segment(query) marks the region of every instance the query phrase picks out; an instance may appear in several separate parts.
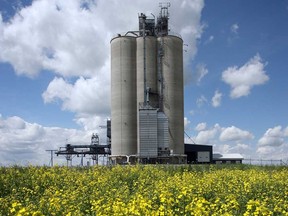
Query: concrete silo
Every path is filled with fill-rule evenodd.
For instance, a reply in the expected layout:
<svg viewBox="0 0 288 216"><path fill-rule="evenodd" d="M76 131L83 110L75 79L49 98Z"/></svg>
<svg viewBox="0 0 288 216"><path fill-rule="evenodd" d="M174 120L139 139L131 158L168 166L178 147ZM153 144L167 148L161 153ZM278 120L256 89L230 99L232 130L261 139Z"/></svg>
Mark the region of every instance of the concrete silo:
<svg viewBox="0 0 288 216"><path fill-rule="evenodd" d="M163 81L163 96L162 108L164 112L168 118L169 124L169 147L173 154L184 154L184 107L183 84L183 43L182 39L176 36L166 35L168 36L158 37L158 45L159 49L162 49L162 58L160 64ZM161 94L159 91L159 95Z"/></svg>
<svg viewBox="0 0 288 216"><path fill-rule="evenodd" d="M119 36L111 39L111 138L112 136L111 145L111 155L132 155L137 153L137 118L136 89L136 38L131 36Z"/></svg>
<svg viewBox="0 0 288 216"><path fill-rule="evenodd" d="M148 18L143 12L139 16L139 31L129 31L123 36L114 37L111 41L111 110L111 159L116 163L128 162L159 163L184 163L186 158L184 154L184 120L183 87L183 42L180 37L169 35L168 24L168 8L170 4L165 6L161 5L161 11L155 26L155 18Z"/></svg>
<svg viewBox="0 0 288 216"><path fill-rule="evenodd" d="M143 35L137 38L137 50L136 54L137 66L137 109L138 117L137 121L138 131L137 135L138 139L137 144L137 155L140 157L157 157L158 153L157 138L157 113L158 101L157 76L157 37L148 35L143 38ZM146 108L149 106L149 109Z"/></svg>
<svg viewBox="0 0 288 216"><path fill-rule="evenodd" d="M137 64L137 104L144 102L145 98L144 96L145 92L149 91L149 98L146 99L149 100L149 104L154 107L158 107L158 100L157 77L157 38L154 36L146 36L145 39L142 37L137 37L137 58L136 56ZM146 81L146 88L149 89L145 89L145 83ZM144 46L145 42L145 47Z"/></svg>

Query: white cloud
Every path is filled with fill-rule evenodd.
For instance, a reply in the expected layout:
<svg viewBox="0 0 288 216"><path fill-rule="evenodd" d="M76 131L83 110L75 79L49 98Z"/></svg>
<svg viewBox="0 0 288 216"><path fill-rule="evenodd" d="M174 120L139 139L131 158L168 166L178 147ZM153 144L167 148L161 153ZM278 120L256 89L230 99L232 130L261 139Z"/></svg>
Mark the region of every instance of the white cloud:
<svg viewBox="0 0 288 216"><path fill-rule="evenodd" d="M201 13L204 7L204 0L183 0L180 4L178 0L173 0L175 1L171 1L171 6L169 10L170 12L171 21L170 25L172 31L179 32L184 40L186 44L188 44L187 56L185 56L187 62L193 58L197 52L197 40L201 38L204 26L201 23ZM155 4L153 0L152 2ZM173 17L174 21L172 21Z"/></svg>
<svg viewBox="0 0 288 216"><path fill-rule="evenodd" d="M198 85L199 85L201 81L204 77L205 76L208 74L208 70L205 64L197 64L196 68L195 73L192 73L192 82L197 84Z"/></svg>
<svg viewBox="0 0 288 216"><path fill-rule="evenodd" d="M204 77L205 76L208 74L208 70L205 64L197 64L195 70L191 71L189 69L189 74L186 74L185 77L185 84L187 84L191 82L194 84L195 84L199 85L201 81Z"/></svg>
<svg viewBox="0 0 288 216"><path fill-rule="evenodd" d="M53 79L42 96L45 103L60 102L63 110L75 112L75 121L85 128L91 128L93 124L90 119L97 118L106 118L110 112L110 39L118 33L124 33L130 30L138 30L138 12L145 12L149 17L151 13L155 14L159 13L159 6L152 0L148 0L144 2L140 0L133 1L133 5L129 0L107 2L103 0L96 1L92 0L40 0L33 1L31 7L19 8L18 13L7 22L3 22L0 15L0 61L10 63L18 74L35 77L43 70L48 70L59 76ZM194 57L197 51L197 41L201 36L202 32L201 17L201 12L204 6L204 0L183 0L181 4L176 0L172 0L169 10L170 16L169 22L171 31L180 33L183 39L188 45L184 62L186 66ZM76 77L76 82L68 82L64 77L68 78L72 76Z"/></svg>
<svg viewBox="0 0 288 216"><path fill-rule="evenodd" d="M33 1L32 6L23 8L8 22L3 24L3 31L0 36L1 42L0 60L11 63L17 73L33 77L37 75L42 69L50 70L65 76L76 76L74 75L90 76L104 64L109 52L106 48L108 44L107 36L100 31L106 32L105 19L99 19L99 14L96 7L91 4L91 11L82 9L80 0L74 1L42 0L40 1Z"/></svg>
<svg viewBox="0 0 288 216"><path fill-rule="evenodd" d="M217 90L216 92L215 90L215 93L212 99L212 106L215 107L219 107L221 104L222 97L222 93Z"/></svg>
<svg viewBox="0 0 288 216"><path fill-rule="evenodd" d="M153 0L148 0L144 2L140 0L133 1L133 5L129 0L124 0L120 2L114 1L108 2L104 0L100 0L96 2L92 0L69 0L65 1L55 0L41 0L37 1L33 1L31 6L23 8L8 22L3 23L2 17L0 20L0 61L11 63L17 73L32 77L37 75L42 70L50 70L60 75L67 76L94 76L95 72L101 69L109 58L109 52L110 40L113 35L131 30L137 30L138 24L138 12L145 12L148 16L152 12L157 15L159 9ZM196 41L201 37L202 31L202 27L200 22L201 16L201 12L204 6L204 0L196 0L182 1L181 5L177 0L173 0L169 9L170 15L170 27L172 31L180 33L185 43L189 44L186 57L187 59L186 63L194 57L197 51Z"/></svg>
<svg viewBox="0 0 288 216"><path fill-rule="evenodd" d="M207 130L201 131L199 132L195 139L195 142L198 144L211 144L211 141L215 138L217 130L213 129L209 130Z"/></svg>
<svg viewBox="0 0 288 216"><path fill-rule="evenodd" d="M202 131L206 129L207 125L205 122L204 122L197 124L197 126L195 128L196 131Z"/></svg>
<svg viewBox="0 0 288 216"><path fill-rule="evenodd" d="M266 155L270 154L276 150L272 147L270 146L266 146L264 147L260 147L257 149L257 153L261 155Z"/></svg>
<svg viewBox="0 0 288 216"><path fill-rule="evenodd" d="M231 32L235 34L238 34L239 26L236 22L235 24L233 24L230 28Z"/></svg>
<svg viewBox="0 0 288 216"><path fill-rule="evenodd" d="M184 117L184 127L186 131L188 127L191 122L187 117Z"/></svg>
<svg viewBox="0 0 288 216"><path fill-rule="evenodd" d="M230 145L226 144L218 144L213 148L213 152L216 153L216 152L219 153L225 153L223 154L227 153L230 153L231 147Z"/></svg>
<svg viewBox="0 0 288 216"><path fill-rule="evenodd" d="M288 137L288 127L286 127L284 131L284 136Z"/></svg>
<svg viewBox="0 0 288 216"><path fill-rule="evenodd" d="M243 130L240 129L234 126L229 127L225 128L224 128L219 137L220 141L239 141L252 139L254 138L253 134L247 131Z"/></svg>
<svg viewBox="0 0 288 216"><path fill-rule="evenodd" d="M257 151L257 156L262 159L271 160L271 159L278 160L284 160L287 164L288 160L287 153L288 148L288 144L286 143L285 143L282 145L277 147L275 146L258 146ZM272 161L271 162L272 164Z"/></svg>
<svg viewBox="0 0 288 216"><path fill-rule="evenodd" d="M46 91L42 95L45 102L46 103L52 102L58 99L62 100L62 109L78 113L94 114L103 115L108 115L110 108L110 97L108 97L110 87L105 81L99 80L95 78L87 79L80 77L73 85L61 78L55 78L50 83Z"/></svg>
<svg viewBox="0 0 288 216"><path fill-rule="evenodd" d="M255 150L251 148L251 144L243 141L252 140L254 137L250 132L240 129L234 126L228 127L222 127L218 124L215 124L212 128L207 128L207 123L199 123L194 129L199 133L192 138L198 144L206 144L213 145L213 152L226 153L240 153L244 156L247 157L255 154Z"/></svg>
<svg viewBox="0 0 288 216"><path fill-rule="evenodd" d="M284 137L286 136L286 129L284 129L283 131L281 126L277 126L273 128L269 128L261 138L259 139L258 144L258 145L263 147L264 146L279 146L283 145L285 141Z"/></svg>
<svg viewBox="0 0 288 216"><path fill-rule="evenodd" d="M254 136L250 131L244 130L238 128L234 126L226 127L222 127L218 124L216 124L212 127L207 127L207 123L202 122L198 124L194 129L199 133L192 137L196 144L204 144L213 145L213 152L226 153L239 153L244 156L245 159L260 159L258 158L267 159L279 159L288 160L287 152L288 150L287 134L286 133L287 127L283 129L280 125L273 128L268 129L264 135L258 142L258 147L253 144ZM276 137L284 139L284 142L280 146L272 142L276 139L269 139L272 137ZM262 140L269 140L269 145L261 145ZM191 143L187 138L186 142ZM262 139L264 137L266 139Z"/></svg>
<svg viewBox="0 0 288 216"><path fill-rule="evenodd" d="M231 89L230 97L233 98L238 98L240 97L249 95L252 88L257 85L261 85L265 83L270 79L264 70L265 65L262 61L259 55L256 55L252 58L246 63L241 67L239 68L235 66L234 67L230 67L223 72L222 75L222 80L229 85L230 85Z"/></svg>
<svg viewBox="0 0 288 216"><path fill-rule="evenodd" d="M205 96L203 95L201 95L200 98L197 98L196 103L198 107L200 107L206 103L207 103L207 100Z"/></svg>
<svg viewBox="0 0 288 216"><path fill-rule="evenodd" d="M45 127L35 123L31 123L27 122L19 117L15 116L6 118L0 117L0 165L7 165L29 163L41 165L49 163L50 155L44 150L53 149L59 149L60 146L65 146L66 140L70 143L75 144L89 144L91 135L94 131L102 134L102 136L106 136L99 130L87 131L81 130L71 129L55 127Z"/></svg>
<svg viewBox="0 0 288 216"><path fill-rule="evenodd" d="M261 158L266 159L284 159L288 160L287 153L288 149L287 132L287 127L285 128L281 128L283 127L279 125L272 128L269 128L264 134L258 141L258 145L257 152Z"/></svg>
<svg viewBox="0 0 288 216"><path fill-rule="evenodd" d="M213 144L215 141L217 133L219 133L220 129L221 129L219 125L217 124L215 124L214 127L213 127L209 129L199 131L199 132L195 138L194 139L197 144Z"/></svg>
<svg viewBox="0 0 288 216"><path fill-rule="evenodd" d="M241 143L237 143L235 147L232 148L236 151L234 152L238 152L242 153L242 152L247 150L250 151L251 149L251 147L247 144Z"/></svg>
<svg viewBox="0 0 288 216"><path fill-rule="evenodd" d="M253 142L255 136L249 131L240 129L234 126L226 127L222 127L218 124L216 124L212 127L208 128L206 123L200 123L194 128L198 133L192 139L198 144L206 144L213 145L213 152L226 153L239 153L244 156L245 159L256 159L260 158L265 159L279 159L288 160L287 152L288 150L288 145L286 132L287 128L282 128L281 126L277 126L273 128L268 129L264 135L258 142L258 146L257 148ZM276 137L281 138L285 141L279 146L279 142L274 143ZM268 143L262 143L263 141Z"/></svg>
<svg viewBox="0 0 288 216"><path fill-rule="evenodd" d="M77 123L83 126L85 130L90 130L95 129L100 122L109 117L110 113L110 86L107 81L95 78L91 78L87 79L80 77L73 85L66 81L62 78L55 78L50 83L46 91L41 95L46 103L51 103L60 100L62 103L62 109L64 110L71 111L76 113L75 120Z"/></svg>
<svg viewBox="0 0 288 216"><path fill-rule="evenodd" d="M171 2L171 6L169 10L170 14L170 26L172 32L180 33L185 44L189 45L185 47L186 52L184 54L184 80L186 85L192 82L194 78L194 74L192 70L191 71L192 66L191 62L194 58L197 52L197 41L200 39L203 32L204 26L201 22L201 13L204 7L204 0L183 0L181 1L175 0ZM152 5L155 4L155 1L151 1Z"/></svg>
<svg viewBox="0 0 288 216"><path fill-rule="evenodd" d="M218 144L214 146L213 150L214 152L225 153L230 154L237 153L241 154L244 158L245 159L251 158L251 153L253 152L251 147L250 146L250 145L242 143L237 143L236 145L234 144Z"/></svg>
<svg viewBox="0 0 288 216"><path fill-rule="evenodd" d="M45 103L49 103L55 101L56 99L57 98L63 100L63 101L68 99L71 95L72 89L73 91L73 87L72 85L67 83L63 78L54 78L53 81L50 82L47 89L42 95L43 98ZM65 109L66 106L62 107Z"/></svg>

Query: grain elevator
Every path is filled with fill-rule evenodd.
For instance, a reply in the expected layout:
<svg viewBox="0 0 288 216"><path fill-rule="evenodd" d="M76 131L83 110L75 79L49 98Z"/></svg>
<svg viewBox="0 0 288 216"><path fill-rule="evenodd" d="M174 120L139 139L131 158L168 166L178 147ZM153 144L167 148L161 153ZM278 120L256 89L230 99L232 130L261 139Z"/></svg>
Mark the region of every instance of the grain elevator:
<svg viewBox="0 0 288 216"><path fill-rule="evenodd" d="M183 42L180 36L175 34L171 34L168 27L169 15L168 10L170 3L160 4L160 12L157 18L153 17L149 17L142 13L138 15L139 21L139 30L133 31L129 31L123 35L119 34L111 40L111 153L110 160L114 163L186 163L186 155L184 155L184 121L183 76Z"/></svg>

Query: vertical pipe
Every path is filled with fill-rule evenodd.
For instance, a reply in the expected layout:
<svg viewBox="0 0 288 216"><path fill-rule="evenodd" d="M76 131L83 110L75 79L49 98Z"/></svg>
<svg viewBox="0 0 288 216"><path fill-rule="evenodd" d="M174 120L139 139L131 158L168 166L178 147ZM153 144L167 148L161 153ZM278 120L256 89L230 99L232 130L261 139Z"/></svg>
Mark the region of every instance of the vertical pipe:
<svg viewBox="0 0 288 216"><path fill-rule="evenodd" d="M158 55L157 68L158 84L158 88L159 106L159 110L162 111L163 111L163 78L162 62L163 60L163 38L161 37L160 36L158 40L161 40L158 43Z"/></svg>
<svg viewBox="0 0 288 216"><path fill-rule="evenodd" d="M146 74L146 39L145 24L145 19L143 22L143 56L144 60L143 58L144 79L144 106L148 105L147 104L147 89Z"/></svg>

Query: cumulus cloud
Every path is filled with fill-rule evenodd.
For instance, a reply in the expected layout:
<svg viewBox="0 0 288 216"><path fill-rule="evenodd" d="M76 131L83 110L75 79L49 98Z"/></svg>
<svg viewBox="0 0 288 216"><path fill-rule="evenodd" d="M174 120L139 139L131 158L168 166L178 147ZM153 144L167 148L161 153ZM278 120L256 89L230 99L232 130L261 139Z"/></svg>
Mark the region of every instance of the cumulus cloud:
<svg viewBox="0 0 288 216"><path fill-rule="evenodd" d="M285 143L282 145L277 147L273 146L258 146L257 151L256 150L258 157L260 157L262 159L270 160L272 159L288 161L287 153L288 145L287 143ZM271 162L272 164L272 161Z"/></svg>
<svg viewBox="0 0 288 216"><path fill-rule="evenodd" d="M212 98L212 106L215 107L219 107L221 104L222 97L222 93L217 90Z"/></svg>
<svg viewBox="0 0 288 216"><path fill-rule="evenodd" d="M207 126L206 122L204 122L197 124L197 126L195 128L196 131L201 131L205 130Z"/></svg>
<svg viewBox="0 0 288 216"><path fill-rule="evenodd" d="M42 95L43 99L45 103L51 103L59 100L62 105L62 109L76 113L75 120L79 125L83 126L85 130L90 130L94 129L110 115L110 86L107 81L95 78L88 78L86 79L82 77L76 80L76 82L72 84L62 78L58 77L51 81L47 89Z"/></svg>
<svg viewBox="0 0 288 216"><path fill-rule="evenodd" d="M232 126L230 127L224 128L219 137L220 141L239 141L252 139L254 138L253 134L248 131L242 130L234 126Z"/></svg>
<svg viewBox="0 0 288 216"><path fill-rule="evenodd" d="M39 1L34 1L30 7L21 8L10 21L3 24L3 30L1 36L1 42L0 60L4 62L9 62L14 68L17 74L23 74L31 77L35 76L42 70L50 70L64 76L76 76L78 75L87 76L92 74L100 68L108 57L107 42L106 35L100 32L102 31L106 32L105 20L98 19L97 7L90 3L91 11L81 8L81 1L64 1L54 0L50 1L44 0Z"/></svg>
<svg viewBox="0 0 288 216"><path fill-rule="evenodd" d="M223 72L222 75L222 80L231 87L230 97L233 98L238 98L240 97L249 95L252 88L257 85L261 85L265 83L269 80L269 78L264 69L266 64L262 62L262 58L258 55L253 56L249 61L239 68L235 66L234 67L230 67Z"/></svg>
<svg viewBox="0 0 288 216"><path fill-rule="evenodd" d="M216 144L216 145L213 149L213 151L218 153L222 153L227 154L225 153L230 153L231 147L230 145L226 144Z"/></svg>
<svg viewBox="0 0 288 216"><path fill-rule="evenodd" d="M268 146L264 146L266 147L260 147L257 149L257 153L259 153L261 155L265 155L270 154L275 151L274 147Z"/></svg>
<svg viewBox="0 0 288 216"><path fill-rule="evenodd" d="M55 0L41 0L37 1L33 1L31 6L20 9L12 19L4 23L1 17L0 46L1 46L0 57L0 61L10 63L18 74L23 74L31 77L35 76L42 70L49 70L63 76L93 76L95 72L101 68L109 57L109 46L110 40L113 35L131 30L137 30L138 24L137 16L139 12L145 12L148 16L152 12L156 15L159 10L158 6L154 1L150 0L144 2L139 0L135 1L131 4L129 0L108 2L103 0L97 1L97 5L94 0L69 0L65 1ZM184 41L189 44L186 60L192 60L197 51L196 40L200 38L202 33L201 18L201 12L204 6L204 0L192 0L179 2L175 0L171 2L170 15L171 13L170 26L172 31L180 33ZM117 19L110 18L117 14Z"/></svg>
<svg viewBox="0 0 288 216"><path fill-rule="evenodd" d="M197 130L197 135L193 137L193 141L194 139L197 144L206 144L213 145L213 152L226 153L240 153L246 156L251 156L252 149L249 141L254 138L253 134L247 131L238 128L234 126L228 127L222 127L218 124L216 124L212 127L207 127L207 123L203 122L194 127L196 132Z"/></svg>
<svg viewBox="0 0 288 216"><path fill-rule="evenodd" d="M206 122L199 123L194 129L198 133L192 137L196 144L204 144L213 145L213 152L226 153L239 153L244 156L245 160L250 158L255 159L261 158L264 159L279 159L288 160L287 154L288 146L287 138L288 136L286 133L288 127L284 128L280 126L268 129L263 136L263 137L258 140L258 147L251 144L254 139L254 135L250 132L246 130L241 129L234 126L226 127L221 127L218 123L211 127L208 127Z"/></svg>
<svg viewBox="0 0 288 216"><path fill-rule="evenodd" d="M186 131L188 127L188 126L191 122L187 117L184 117L184 127Z"/></svg>
<svg viewBox="0 0 288 216"><path fill-rule="evenodd" d="M217 135L221 129L219 125L217 124L216 124L211 128L199 131L199 133L197 135L194 139L197 144L211 144L215 143L215 139L217 139Z"/></svg>
<svg viewBox="0 0 288 216"><path fill-rule="evenodd" d="M259 139L258 144L260 146L280 146L284 144L285 140L285 136L287 136L286 132L287 128L283 130L281 126L277 126L273 128L269 128L261 138Z"/></svg>
<svg viewBox="0 0 288 216"><path fill-rule="evenodd" d="M184 54L184 79L185 85L187 85L194 81L194 74L192 70L192 63L191 63L195 56L197 52L197 41L201 38L204 28L204 24L201 23L201 13L204 7L204 0L192 0L186 1L188 0L179 1L175 0L171 2L171 8L169 9L171 18L169 19L170 23L171 31L181 34L183 40L187 45L185 48L186 52ZM151 1L151 3L155 4L155 1Z"/></svg>
<svg viewBox="0 0 288 216"><path fill-rule="evenodd" d="M287 136L288 138L287 129L288 127L284 128L279 125L272 128L269 128L264 134L258 141L257 153L262 157L260 158L268 159L275 158L288 160L287 153L288 145Z"/></svg>
<svg viewBox="0 0 288 216"><path fill-rule="evenodd" d="M0 15L0 61L10 63L14 68L16 73L30 77L35 77L43 70L55 73L57 77L52 80L42 96L45 103L59 102L64 110L75 112L75 121L88 128L92 126L90 119L95 117L107 116L110 112L110 39L118 33L124 33L130 30L138 30L138 12L145 12L149 17L151 13L155 14L159 13L159 6L152 0L148 0L144 2L140 0L133 1L133 5L129 0L108 2L104 0L95 1L91 0L39 0L24 8L19 8L15 16L4 22ZM197 41L201 36L202 32L201 17L201 12L204 6L204 0L192 0L180 2L173 0L169 9L170 17L169 21L171 32L177 32L188 45L184 63L186 69L189 61L193 59L197 51ZM117 19L111 19L112 15L117 15ZM72 77L75 82L67 82Z"/></svg>
<svg viewBox="0 0 288 216"><path fill-rule="evenodd" d="M55 127L45 127L35 123L31 123L27 122L21 118L16 116L6 118L0 117L0 165L7 165L29 163L41 165L48 164L50 155L44 150L59 149L60 146L64 146L67 141L73 144L89 144L91 135L94 132L102 133L99 131L88 131L80 130L63 128Z"/></svg>
<svg viewBox="0 0 288 216"><path fill-rule="evenodd" d="M214 152L217 152L226 154L230 154L237 153L241 154L244 158L245 159L251 158L252 147L251 149L250 145L242 143L237 143L236 145L234 144L216 144L213 149Z"/></svg>
<svg viewBox="0 0 288 216"><path fill-rule="evenodd" d="M251 149L251 148L248 144L242 143L237 143L235 147L233 147L233 150L235 150L235 152L239 152L242 153L242 152L247 150L248 151L252 150Z"/></svg>
<svg viewBox="0 0 288 216"><path fill-rule="evenodd" d="M45 103L49 103L58 100L62 101L62 109L78 113L94 114L103 115L107 115L107 113L110 109L110 101L109 92L110 86L106 84L103 81L96 78L92 78L86 79L81 77L73 84L71 84L67 81L62 78L55 78L50 83L46 91L42 95Z"/></svg>
<svg viewBox="0 0 288 216"><path fill-rule="evenodd" d="M170 25L172 30L180 33L184 40L187 45L188 43L187 53L189 54L185 57L187 62L193 58L197 52L197 40L201 38L204 26L201 22L201 13L204 7L204 1L200 0L185 0L180 2L176 0L171 1L171 8L169 9L170 13L171 21ZM172 17L174 17L174 21L172 21ZM181 26L178 24L182 22ZM181 11L181 13L178 12ZM153 2L155 1L150 1Z"/></svg>

